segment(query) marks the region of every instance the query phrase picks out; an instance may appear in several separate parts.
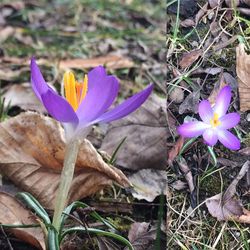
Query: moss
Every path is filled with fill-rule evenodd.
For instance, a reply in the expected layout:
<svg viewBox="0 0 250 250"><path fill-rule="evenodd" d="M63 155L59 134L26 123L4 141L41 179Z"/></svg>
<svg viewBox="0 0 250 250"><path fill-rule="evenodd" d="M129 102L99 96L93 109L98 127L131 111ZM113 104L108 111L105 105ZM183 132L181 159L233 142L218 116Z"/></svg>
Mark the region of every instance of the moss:
<svg viewBox="0 0 250 250"><path fill-rule="evenodd" d="M250 147L250 133L248 133L244 139L244 144L248 147Z"/></svg>
<svg viewBox="0 0 250 250"><path fill-rule="evenodd" d="M206 193L210 195L209 196L215 195L221 192L221 181L220 177L218 173L214 173L214 174L209 176L205 178L204 179L200 184L200 190L201 190Z"/></svg>
<svg viewBox="0 0 250 250"><path fill-rule="evenodd" d="M109 216L108 220L113 224L114 224L118 231L124 232L129 230L130 228L130 226L131 222L125 219L119 217L111 218Z"/></svg>

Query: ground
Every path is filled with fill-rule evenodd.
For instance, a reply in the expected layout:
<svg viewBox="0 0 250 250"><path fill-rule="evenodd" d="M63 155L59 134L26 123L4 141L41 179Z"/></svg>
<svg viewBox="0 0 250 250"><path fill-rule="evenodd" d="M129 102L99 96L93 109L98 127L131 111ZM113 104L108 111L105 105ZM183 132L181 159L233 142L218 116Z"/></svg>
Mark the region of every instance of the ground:
<svg viewBox="0 0 250 250"><path fill-rule="evenodd" d="M249 122L248 113L240 110L240 103L236 71L236 46L240 43L239 36L245 41L246 49L249 49L249 38L248 34L249 24L249 16L240 13L235 9L228 11L228 7L224 1L219 5L212 1L180 1L180 7L178 12L178 1L169 2L167 20L167 83L168 95L167 108L169 117L175 118L175 123L170 123L170 131L173 136L169 137L168 144L170 148L174 145L183 145L176 133L176 127L189 117L199 119L197 112L197 105L200 100L211 98L211 94L214 89L218 89L225 83L231 86L233 90L233 99L230 112L239 112L242 118L234 133L241 137L241 149L249 148ZM214 218L209 213L205 204L205 200L210 197L226 190L240 170L242 165L249 159L249 154L244 154L240 151L232 151L219 144L214 147L214 154L211 155L202 139L198 138L187 147L181 156L172 161L173 156L169 155L169 167L167 171L170 185L167 200L168 214L167 218L168 230L168 249L249 249L249 226L235 222L220 222ZM250 209L249 196L249 177L245 176L237 185L237 194L246 209ZM191 183L188 188L186 184L188 179ZM181 162L186 168L181 168ZM200 11L203 7L204 12Z"/></svg>
<svg viewBox="0 0 250 250"><path fill-rule="evenodd" d="M1 27L2 31L1 42L1 86L5 91L14 84L29 83L30 79L30 71L28 66L31 56L35 56L38 62L40 58L41 69L47 81L53 84L58 90L64 70L59 67L57 63L77 58L86 59L115 54L130 61L121 61L126 66L108 68L108 72L117 76L121 83L120 100L140 90L151 81L155 84L155 93L164 97L164 84L166 69L163 63L165 56L165 37L164 33L165 27L165 3L156 1L143 1L139 0L133 1L100 1L96 0L92 1L83 0L75 1L30 1L18 1L14 2L2 1L0 5ZM139 202L124 190L115 186L83 201L96 208L104 217L109 217L118 228L123 236L127 237L131 223L135 221L148 222L157 221L158 217L159 198L152 203L143 201ZM64 249L97 249L97 241L85 235L74 234L65 241ZM11 234L2 229L0 237L0 249L32 249L31 247L16 238ZM10 109L5 102L5 107L1 112L2 121L25 111L22 108L10 105ZM82 71L86 72L91 66L75 68L78 77L82 77ZM113 249L124 249L119 244ZM163 234L162 249L165 247ZM88 223L92 223L86 214ZM102 245L113 244L111 241ZM133 66L129 63L133 61ZM98 148L98 139L96 144Z"/></svg>

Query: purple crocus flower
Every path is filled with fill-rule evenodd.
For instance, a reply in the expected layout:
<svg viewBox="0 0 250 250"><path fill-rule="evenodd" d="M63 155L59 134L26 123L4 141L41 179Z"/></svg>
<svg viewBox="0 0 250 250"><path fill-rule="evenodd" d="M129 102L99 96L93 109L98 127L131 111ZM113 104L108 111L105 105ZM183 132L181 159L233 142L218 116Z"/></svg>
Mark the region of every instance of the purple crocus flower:
<svg viewBox="0 0 250 250"><path fill-rule="evenodd" d="M215 105L212 108L208 100L204 100L200 102L198 112L199 110L199 115L202 121L197 121L185 123L177 128L179 134L184 137L194 137L202 135L206 144L210 146L214 146L218 140L226 147L232 150L236 150L240 149L240 142L238 138L227 130L234 127L238 124L240 120L240 116L236 113L232 113L226 114L230 104L231 98L231 88L228 86L226 86L221 89L216 99Z"/></svg>
<svg viewBox="0 0 250 250"><path fill-rule="evenodd" d="M134 111L143 104L150 94L153 88L152 84L146 87L145 89L131 97L111 110L108 109L114 101L117 96L119 88L118 80L112 75L107 75L104 67L99 66L90 71L84 78L82 83L77 82L72 72L66 72L63 79L65 92L65 98L59 95L50 87L46 83L33 57L30 64L31 70L31 79L32 87L37 97L43 104L51 116L63 124L66 132L66 138L69 139L73 136L82 134L86 135L86 132L90 126L96 123L104 123L113 121L121 118L129 114Z"/></svg>

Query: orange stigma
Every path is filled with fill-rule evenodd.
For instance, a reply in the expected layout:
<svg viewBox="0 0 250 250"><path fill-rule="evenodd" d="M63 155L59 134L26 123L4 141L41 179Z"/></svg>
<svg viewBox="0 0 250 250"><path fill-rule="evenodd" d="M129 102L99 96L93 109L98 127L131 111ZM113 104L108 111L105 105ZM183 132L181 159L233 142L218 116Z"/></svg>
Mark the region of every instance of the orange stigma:
<svg viewBox="0 0 250 250"><path fill-rule="evenodd" d="M210 123L212 126L214 128L220 125L221 123L219 120L219 115L216 113L214 113L214 115L212 119L211 118Z"/></svg>
<svg viewBox="0 0 250 250"><path fill-rule="evenodd" d="M84 77L84 81L81 83L80 83L76 81L73 73L71 72L66 72L65 74L64 72L63 83L64 83L65 95L66 99L73 108L75 112L77 110L82 101L85 97L87 92L88 86L88 78L86 74Z"/></svg>

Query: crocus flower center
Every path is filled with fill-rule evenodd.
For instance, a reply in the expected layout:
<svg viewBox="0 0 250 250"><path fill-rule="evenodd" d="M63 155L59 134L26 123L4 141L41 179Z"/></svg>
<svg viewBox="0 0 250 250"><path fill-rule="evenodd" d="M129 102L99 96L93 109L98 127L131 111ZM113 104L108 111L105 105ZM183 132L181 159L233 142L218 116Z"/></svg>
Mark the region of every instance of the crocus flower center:
<svg viewBox="0 0 250 250"><path fill-rule="evenodd" d="M86 74L84 77L84 81L81 83L76 81L73 73L71 72L66 72L64 75L63 80L65 92L65 96L67 101L68 101L75 111L77 110L82 101L85 97L87 92L88 86L88 78Z"/></svg>
<svg viewBox="0 0 250 250"><path fill-rule="evenodd" d="M214 113L214 115L212 119L210 121L211 126L214 128L218 126L218 124L219 126L221 122L219 120L219 115L216 113Z"/></svg>

